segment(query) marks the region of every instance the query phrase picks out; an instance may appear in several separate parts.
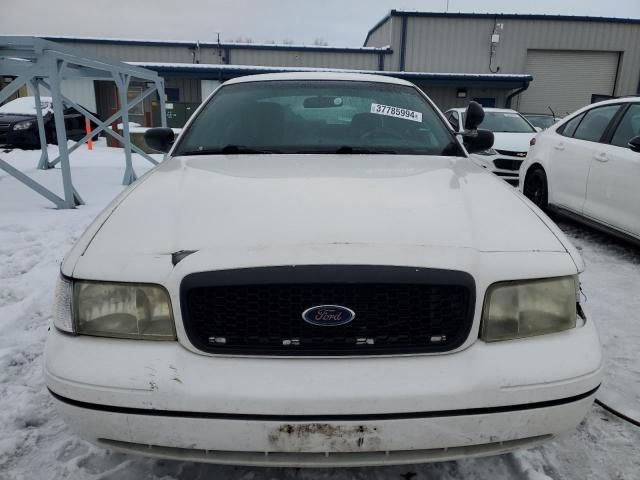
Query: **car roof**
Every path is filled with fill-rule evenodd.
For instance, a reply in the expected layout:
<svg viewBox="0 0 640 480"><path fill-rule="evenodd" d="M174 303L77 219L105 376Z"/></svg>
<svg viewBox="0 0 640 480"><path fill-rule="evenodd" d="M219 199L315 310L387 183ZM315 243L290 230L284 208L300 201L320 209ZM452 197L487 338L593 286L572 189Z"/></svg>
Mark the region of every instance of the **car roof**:
<svg viewBox="0 0 640 480"><path fill-rule="evenodd" d="M640 96L628 96L626 97L621 97L593 103L587 105L570 113L563 117L561 121L555 125L557 125L556 130L583 113L597 107L609 105L623 104L628 103L640 103Z"/></svg>
<svg viewBox="0 0 640 480"><path fill-rule="evenodd" d="M414 86L411 82L404 80L388 76L369 74L327 72L288 72L284 73L276 73L252 75L240 77L229 80L224 84L231 84L255 82L266 81L303 80L307 81L312 80L356 81Z"/></svg>
<svg viewBox="0 0 640 480"><path fill-rule="evenodd" d="M36 101L34 96L25 96L16 98L0 106L0 113L4 114L23 115L36 115ZM40 103L48 104L46 109L50 110L52 101L52 97L40 96Z"/></svg>
<svg viewBox="0 0 640 480"><path fill-rule="evenodd" d="M624 97L620 97L599 102L595 102L585 106L585 108L604 105L624 103L635 103L640 102L640 96L626 96Z"/></svg>

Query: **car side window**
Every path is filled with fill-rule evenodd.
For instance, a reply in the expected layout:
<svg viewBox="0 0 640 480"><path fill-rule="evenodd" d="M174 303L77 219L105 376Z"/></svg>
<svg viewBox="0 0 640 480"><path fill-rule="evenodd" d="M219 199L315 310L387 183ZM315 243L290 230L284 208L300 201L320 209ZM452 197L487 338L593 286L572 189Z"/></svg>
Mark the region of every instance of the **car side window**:
<svg viewBox="0 0 640 480"><path fill-rule="evenodd" d="M585 115L584 113L577 116L562 126L556 132L567 137L573 137L578 126L584 117Z"/></svg>
<svg viewBox="0 0 640 480"><path fill-rule="evenodd" d="M584 119L578 126L574 133L573 137L577 139L595 142L599 142L608 126L615 115L622 106L618 104L595 108L586 112Z"/></svg>
<svg viewBox="0 0 640 480"><path fill-rule="evenodd" d="M640 135L640 104L632 104L627 111L621 121L611 141L611 144L617 146L627 148L630 140L635 137Z"/></svg>

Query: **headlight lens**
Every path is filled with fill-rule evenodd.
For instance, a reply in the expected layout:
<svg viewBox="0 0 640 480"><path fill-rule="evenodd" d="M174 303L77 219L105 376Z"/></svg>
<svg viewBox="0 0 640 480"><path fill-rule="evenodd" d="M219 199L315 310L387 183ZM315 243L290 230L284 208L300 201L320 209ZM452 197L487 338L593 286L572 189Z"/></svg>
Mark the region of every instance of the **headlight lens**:
<svg viewBox="0 0 640 480"><path fill-rule="evenodd" d="M32 121L24 121L16 123L13 127L13 130L16 131L25 130L29 129L34 122Z"/></svg>
<svg viewBox="0 0 640 480"><path fill-rule="evenodd" d="M481 155L488 156L497 155L497 151L492 148L482 151L476 152L476 154Z"/></svg>
<svg viewBox="0 0 640 480"><path fill-rule="evenodd" d="M538 280L497 283L489 287L485 297L482 322L481 339L488 342L528 337L567 330L575 327L577 314L576 309L577 296L576 291L576 278L571 276Z"/></svg>
<svg viewBox="0 0 640 480"><path fill-rule="evenodd" d="M158 340L175 340L174 324L169 296L165 289L157 285L74 281L74 307L76 332L80 334L124 338Z"/></svg>
<svg viewBox="0 0 640 480"><path fill-rule="evenodd" d="M72 310L73 292L73 285L72 281L60 275L56 285L55 292L53 318L54 326L60 330L71 333L73 333L73 314Z"/></svg>

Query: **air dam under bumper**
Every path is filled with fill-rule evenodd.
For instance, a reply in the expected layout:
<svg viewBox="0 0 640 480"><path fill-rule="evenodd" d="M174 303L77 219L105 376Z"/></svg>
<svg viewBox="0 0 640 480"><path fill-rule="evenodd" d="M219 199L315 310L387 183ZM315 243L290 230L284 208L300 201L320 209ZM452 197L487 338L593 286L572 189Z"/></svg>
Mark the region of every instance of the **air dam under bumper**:
<svg viewBox="0 0 640 480"><path fill-rule="evenodd" d="M162 411L146 414L107 411L78 405L55 396L58 409L72 428L91 441L117 450L150 456L203 462L245 465L322 467L327 466L360 466L428 462L500 454L537 445L575 427L586 416L596 392L592 391L563 403L526 409L504 410L496 413L456 414L412 418L364 419L344 420L316 419L310 418L305 421L291 421L284 417L279 420L212 418L193 416L164 416Z"/></svg>
<svg viewBox="0 0 640 480"><path fill-rule="evenodd" d="M463 457L490 455L530 446L576 427L588 412L601 379L601 356L595 327L590 320L584 326L565 332L528 339L490 344L478 341L465 350L450 354L397 357L343 358L260 358L220 357L194 354L175 342L151 342L68 336L52 329L45 353L45 380L64 419L84 438L113 448L160 457L229 464L291 466L377 465L437 461Z"/></svg>

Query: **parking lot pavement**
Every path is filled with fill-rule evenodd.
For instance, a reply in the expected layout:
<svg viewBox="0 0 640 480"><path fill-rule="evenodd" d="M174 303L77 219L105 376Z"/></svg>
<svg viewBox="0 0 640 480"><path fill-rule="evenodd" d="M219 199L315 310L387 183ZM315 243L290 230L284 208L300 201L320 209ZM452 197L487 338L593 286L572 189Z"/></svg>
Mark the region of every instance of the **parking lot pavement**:
<svg viewBox="0 0 640 480"><path fill-rule="evenodd" d="M640 421L640 359L637 352L640 340L640 247L578 224L569 220L559 219L558 224L581 252L586 264L586 270L582 276L583 290L586 299L585 303L591 311L596 322L605 351L605 379L598 398L611 406Z"/></svg>
<svg viewBox="0 0 640 480"><path fill-rule="evenodd" d="M315 470L242 468L155 460L113 453L80 440L68 430L54 409L42 379L42 350L50 320L51 297L60 261L70 246L105 204L121 189L122 155L110 157L79 152L74 161L74 182L88 204L74 211L51 209L49 204L6 176L0 175L0 188L4 195L0 207L0 479L25 479L178 480L214 478L251 480L272 479L440 479L444 480L569 479L637 480L640 469L640 429L625 422L596 406L578 430L539 448L502 456L425 465L380 468ZM583 291L600 331L605 349L607 369L601 397L628 411L639 404L640 373L635 346L640 345L640 294L640 249L567 221L559 221L560 226L581 250L587 266L583 279ZM14 165L22 165L49 188L59 189L59 172L34 170L39 153L32 152L13 152L7 155ZM146 165L133 161L140 174Z"/></svg>

